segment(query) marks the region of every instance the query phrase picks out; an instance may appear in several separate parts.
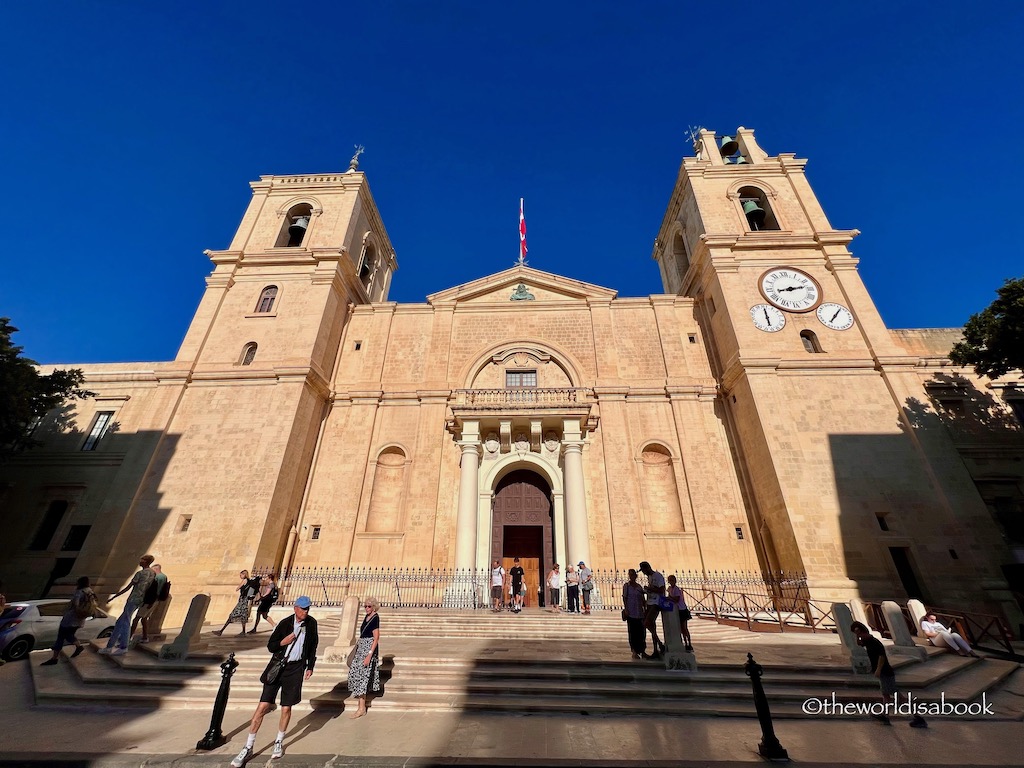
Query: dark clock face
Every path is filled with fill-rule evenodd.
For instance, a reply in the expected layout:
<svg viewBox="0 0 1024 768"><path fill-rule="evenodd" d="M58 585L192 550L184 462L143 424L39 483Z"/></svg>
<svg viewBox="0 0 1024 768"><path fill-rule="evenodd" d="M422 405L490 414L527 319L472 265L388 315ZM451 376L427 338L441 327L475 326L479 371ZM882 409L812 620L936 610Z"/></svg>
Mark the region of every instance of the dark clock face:
<svg viewBox="0 0 1024 768"><path fill-rule="evenodd" d="M759 288L761 293L767 301L780 309L791 312L807 312L816 308L821 301L821 292L817 283L808 275L798 270L787 267L778 267L767 271L760 277Z"/></svg>

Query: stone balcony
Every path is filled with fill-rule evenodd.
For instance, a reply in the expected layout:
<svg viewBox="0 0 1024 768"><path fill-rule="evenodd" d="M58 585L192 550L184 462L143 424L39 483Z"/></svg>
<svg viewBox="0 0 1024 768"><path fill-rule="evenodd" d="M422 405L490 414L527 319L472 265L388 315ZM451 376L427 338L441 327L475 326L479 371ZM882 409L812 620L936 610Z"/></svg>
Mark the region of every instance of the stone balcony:
<svg viewBox="0 0 1024 768"><path fill-rule="evenodd" d="M590 388L496 388L455 390L449 402L451 412L456 422L469 418L477 419L505 415L518 418L531 417L545 420L565 417L578 418L585 424L596 421L597 407Z"/></svg>

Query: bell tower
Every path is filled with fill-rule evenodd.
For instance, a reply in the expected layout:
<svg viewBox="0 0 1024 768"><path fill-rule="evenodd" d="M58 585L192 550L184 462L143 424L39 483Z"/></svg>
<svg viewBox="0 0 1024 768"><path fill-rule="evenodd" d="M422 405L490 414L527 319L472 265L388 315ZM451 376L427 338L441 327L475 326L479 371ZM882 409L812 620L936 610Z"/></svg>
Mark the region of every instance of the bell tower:
<svg viewBox="0 0 1024 768"><path fill-rule="evenodd" d="M900 347L882 321L857 271L857 260L847 248L859 231L833 228L805 176L806 161L788 153L771 156L759 146L752 131L741 127L730 137L702 129L693 135L695 156L684 158L654 249L666 292L691 297L719 391L721 409L745 485L749 519L764 569L806 572L813 596L833 599L900 594L901 588L935 602L977 600L980 593L957 587L972 577L983 582L981 559L949 559L957 541L971 541L979 551L989 545L990 523L951 441L926 443L907 420L908 405L928 397L915 366L919 360Z"/></svg>
<svg viewBox="0 0 1024 768"><path fill-rule="evenodd" d="M334 384L348 320L354 305L385 302L397 263L391 242L356 158L345 173L263 177L251 183L252 197L228 248L206 251L213 265L203 296L174 361L160 368L160 385L172 402L146 477L153 477L134 496L108 563L123 562L145 536L162 558L181 564L177 580L183 589L196 591L227 583L242 569L279 568L295 545L298 510L309 475L316 438L332 406ZM196 541L229 542L223 547L195 553ZM181 510L182 520L167 520L166 509Z"/></svg>

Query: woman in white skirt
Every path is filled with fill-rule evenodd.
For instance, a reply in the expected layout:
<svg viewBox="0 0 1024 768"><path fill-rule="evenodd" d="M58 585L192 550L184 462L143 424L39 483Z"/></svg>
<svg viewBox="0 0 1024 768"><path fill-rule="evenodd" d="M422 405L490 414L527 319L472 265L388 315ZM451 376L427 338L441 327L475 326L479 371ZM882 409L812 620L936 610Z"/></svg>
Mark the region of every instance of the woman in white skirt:
<svg viewBox="0 0 1024 768"><path fill-rule="evenodd" d="M351 715L352 720L361 717L367 713L366 704L367 691L379 692L381 688L379 666L379 643L380 635L379 602L373 598L367 598L364 603L365 615L361 625L359 637L349 669L348 686L350 693L357 699L357 711Z"/></svg>

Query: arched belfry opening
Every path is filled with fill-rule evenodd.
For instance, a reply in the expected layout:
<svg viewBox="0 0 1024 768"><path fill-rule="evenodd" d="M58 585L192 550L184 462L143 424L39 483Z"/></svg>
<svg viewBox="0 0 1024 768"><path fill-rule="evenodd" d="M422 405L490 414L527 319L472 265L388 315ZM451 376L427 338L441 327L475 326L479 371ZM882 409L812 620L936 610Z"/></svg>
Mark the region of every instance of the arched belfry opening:
<svg viewBox="0 0 1024 768"><path fill-rule="evenodd" d="M494 490L492 505L491 546L491 561L498 560L505 568L506 574L512 567L517 556L524 571L524 580L527 592L525 606L543 605L545 594L543 588L545 577L553 564L555 551L552 494L551 486L541 474L531 469L514 469L499 479Z"/></svg>

